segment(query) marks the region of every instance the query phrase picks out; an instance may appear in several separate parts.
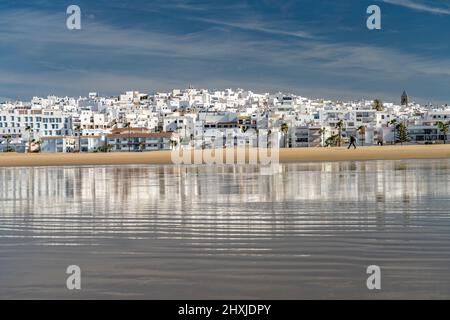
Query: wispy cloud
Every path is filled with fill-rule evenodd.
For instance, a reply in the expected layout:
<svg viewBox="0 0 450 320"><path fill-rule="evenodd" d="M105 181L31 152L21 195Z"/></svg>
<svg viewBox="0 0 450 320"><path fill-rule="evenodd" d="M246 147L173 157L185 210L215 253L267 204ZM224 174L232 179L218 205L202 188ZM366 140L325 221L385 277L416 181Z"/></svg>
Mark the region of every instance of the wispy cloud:
<svg viewBox="0 0 450 320"><path fill-rule="evenodd" d="M230 32L221 28L206 28L194 33L173 33L143 29L122 28L101 22L85 21L81 31L70 32L65 27L64 15L41 12L9 10L0 13L0 47L3 65L0 71L0 96L14 96L47 93L77 95L93 90L108 94L116 94L126 89L136 89L144 91L161 90L193 84L213 88L242 86L257 90L286 90L326 96L331 95L341 97L370 95L370 91L384 99L390 91L389 84L406 83L437 77L444 79L441 86L449 86L450 59L424 56L383 46L333 41L278 28L275 22L270 25L255 20L226 22L209 19L204 21L213 25L239 29ZM256 37L246 30L293 37L286 41L286 37Z"/></svg>
<svg viewBox="0 0 450 320"><path fill-rule="evenodd" d="M259 21L231 22L221 20L217 20L204 18L192 18L195 20L217 25L225 26L243 30L260 32L265 33L302 38L311 39L316 38L312 33L305 31L293 31L276 28L267 24L263 23Z"/></svg>
<svg viewBox="0 0 450 320"><path fill-rule="evenodd" d="M418 11L426 12L439 15L450 15L450 8L448 7L439 7L432 5L428 3L410 0L381 0L384 2L390 4L404 7Z"/></svg>

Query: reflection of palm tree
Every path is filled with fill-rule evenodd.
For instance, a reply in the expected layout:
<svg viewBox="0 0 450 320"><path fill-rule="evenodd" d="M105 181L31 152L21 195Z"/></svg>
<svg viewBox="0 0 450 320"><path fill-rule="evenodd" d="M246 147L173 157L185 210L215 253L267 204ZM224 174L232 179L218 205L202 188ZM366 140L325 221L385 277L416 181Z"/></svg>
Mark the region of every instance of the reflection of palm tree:
<svg viewBox="0 0 450 320"><path fill-rule="evenodd" d="M441 121L440 121L436 124L439 129L443 135L443 141L446 145L447 135L449 131L449 123L445 123Z"/></svg>
<svg viewBox="0 0 450 320"><path fill-rule="evenodd" d="M284 146L286 149L287 145L287 135L289 128L287 124L285 123L284 122L281 126L281 131L283 132L284 136Z"/></svg>
<svg viewBox="0 0 450 320"><path fill-rule="evenodd" d="M360 126L357 128L357 132L358 132L360 137L361 145L364 146L365 134L366 130L365 126Z"/></svg>
<svg viewBox="0 0 450 320"><path fill-rule="evenodd" d="M319 131L320 136L321 134L322 140L322 147L326 146L325 145L325 137L326 131L327 131L325 127L321 128Z"/></svg>
<svg viewBox="0 0 450 320"><path fill-rule="evenodd" d="M342 131L344 127L344 123L343 120L341 120L337 122L336 127L338 130L338 145L340 148L341 144L342 136Z"/></svg>
<svg viewBox="0 0 450 320"><path fill-rule="evenodd" d="M267 148L270 148L271 147L271 143L272 131L269 129L267 133Z"/></svg>

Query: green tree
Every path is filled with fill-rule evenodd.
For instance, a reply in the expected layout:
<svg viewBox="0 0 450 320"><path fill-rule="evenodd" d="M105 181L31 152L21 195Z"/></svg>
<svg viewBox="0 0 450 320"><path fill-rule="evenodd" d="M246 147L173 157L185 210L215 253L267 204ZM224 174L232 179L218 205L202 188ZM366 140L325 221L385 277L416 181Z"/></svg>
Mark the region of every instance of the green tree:
<svg viewBox="0 0 450 320"><path fill-rule="evenodd" d="M338 145L339 137L338 135L332 135L332 136L326 139L325 142L325 146L328 147L336 147Z"/></svg>
<svg viewBox="0 0 450 320"><path fill-rule="evenodd" d="M38 146L38 152L42 152L41 151L42 140L40 139L36 141L33 139L33 140Z"/></svg>
<svg viewBox="0 0 450 320"><path fill-rule="evenodd" d="M396 132L397 120L395 119L393 119L391 120L387 123L389 125L387 126L392 125L394 130L393 131L393 137L394 135L393 144L397 143L396 142Z"/></svg>
<svg viewBox="0 0 450 320"><path fill-rule="evenodd" d="M327 131L328 130L324 127L319 130L319 134L321 135L322 141L322 147L326 146L325 145L325 135Z"/></svg>
<svg viewBox="0 0 450 320"><path fill-rule="evenodd" d="M131 152L131 124L132 123L128 122L124 125L124 128L128 128L128 151Z"/></svg>
<svg viewBox="0 0 450 320"><path fill-rule="evenodd" d="M339 120L336 124L336 129L338 129L338 139L337 144L340 148L341 145L342 139L342 133L344 126L344 124L343 120Z"/></svg>
<svg viewBox="0 0 450 320"><path fill-rule="evenodd" d="M75 130L76 133L78 133L77 137L78 143L78 152L82 153L81 152L81 138L82 130L80 125L76 125Z"/></svg>
<svg viewBox="0 0 450 320"><path fill-rule="evenodd" d="M401 143L403 145L404 142L408 142L409 140L407 128L405 124L404 123L400 123L396 126L396 130L398 135L397 141Z"/></svg>
<svg viewBox="0 0 450 320"><path fill-rule="evenodd" d="M255 128L255 131L257 139L256 144L257 144L256 147L259 148L259 129L257 128Z"/></svg>
<svg viewBox="0 0 450 320"><path fill-rule="evenodd" d="M287 136L289 129L288 124L284 123L281 126L281 131L283 132L284 138L284 146L285 148L288 147L287 144Z"/></svg>
<svg viewBox="0 0 450 320"><path fill-rule="evenodd" d="M375 109L377 111L383 111L384 109L384 107L382 101L378 99L375 99L373 102L373 109Z"/></svg>
<svg viewBox="0 0 450 320"><path fill-rule="evenodd" d="M357 129L357 131L359 135L362 147L363 145L364 147L365 139L366 127L364 126L359 126Z"/></svg>
<svg viewBox="0 0 450 320"><path fill-rule="evenodd" d="M31 137L33 130L31 127L32 126L27 125L25 128L25 131L28 132L28 152L31 152L31 143L32 137Z"/></svg>
<svg viewBox="0 0 450 320"><path fill-rule="evenodd" d="M271 146L272 130L269 129L267 133L267 148L270 148Z"/></svg>
<svg viewBox="0 0 450 320"><path fill-rule="evenodd" d="M106 144L98 148L98 151L101 152L108 153L106 152L111 152L111 151L113 148L114 147L110 144Z"/></svg>
<svg viewBox="0 0 450 320"><path fill-rule="evenodd" d="M436 124L443 136L443 141L446 145L447 135L449 131L449 123L445 123L441 121L440 121Z"/></svg>
<svg viewBox="0 0 450 320"><path fill-rule="evenodd" d="M145 142L144 141L140 141L138 144L140 151L143 151L145 147Z"/></svg>
<svg viewBox="0 0 450 320"><path fill-rule="evenodd" d="M4 139L6 140L7 146L5 150L3 151L7 152L11 152L13 151L11 147L10 149L10 143L12 139L12 136L10 135L4 135L3 138Z"/></svg>

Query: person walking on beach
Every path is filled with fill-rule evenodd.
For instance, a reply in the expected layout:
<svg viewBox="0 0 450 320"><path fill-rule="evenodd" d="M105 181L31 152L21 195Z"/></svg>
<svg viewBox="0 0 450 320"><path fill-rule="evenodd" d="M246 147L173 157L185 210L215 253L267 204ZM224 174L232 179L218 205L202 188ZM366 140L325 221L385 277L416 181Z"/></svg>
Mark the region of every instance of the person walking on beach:
<svg viewBox="0 0 450 320"><path fill-rule="evenodd" d="M383 143L383 139L381 135L377 135L376 142L377 140L377 145L379 146L383 146L384 142Z"/></svg>
<svg viewBox="0 0 450 320"><path fill-rule="evenodd" d="M356 148L356 138L354 136L350 136L350 143L348 147L348 149L350 149L352 145L353 146L355 150Z"/></svg>

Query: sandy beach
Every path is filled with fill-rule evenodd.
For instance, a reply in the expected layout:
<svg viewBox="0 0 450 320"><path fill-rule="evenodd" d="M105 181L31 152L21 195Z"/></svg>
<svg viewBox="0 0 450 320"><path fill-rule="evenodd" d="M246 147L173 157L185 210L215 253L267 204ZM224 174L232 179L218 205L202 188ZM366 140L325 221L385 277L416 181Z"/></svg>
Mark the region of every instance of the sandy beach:
<svg viewBox="0 0 450 320"><path fill-rule="evenodd" d="M353 150L348 150L344 147L340 148L313 148L291 149L280 149L279 158L281 163L298 162L339 161L389 160L412 159L435 159L450 158L450 145L428 145L418 146L402 146L364 147ZM65 166L88 165L115 165L138 164L173 164L170 151L157 151L155 152L129 153L87 153L75 154L71 153L61 154L28 154L6 153L0 154L0 167L46 166ZM235 150L235 154L240 153L245 151L241 150ZM248 149L246 153L248 157Z"/></svg>

